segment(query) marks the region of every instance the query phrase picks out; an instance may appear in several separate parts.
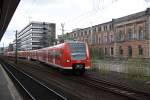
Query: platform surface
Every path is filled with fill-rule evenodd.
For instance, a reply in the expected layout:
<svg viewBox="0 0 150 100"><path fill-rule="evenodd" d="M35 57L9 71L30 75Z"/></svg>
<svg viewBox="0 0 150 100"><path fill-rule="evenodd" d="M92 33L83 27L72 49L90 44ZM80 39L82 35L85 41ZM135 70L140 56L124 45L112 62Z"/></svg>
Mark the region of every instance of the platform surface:
<svg viewBox="0 0 150 100"><path fill-rule="evenodd" d="M16 94L18 95L18 93L16 93L16 88L14 86L12 82L5 71L1 65L0 66L0 100L15 100L15 99L19 100L22 99L18 96L16 96Z"/></svg>

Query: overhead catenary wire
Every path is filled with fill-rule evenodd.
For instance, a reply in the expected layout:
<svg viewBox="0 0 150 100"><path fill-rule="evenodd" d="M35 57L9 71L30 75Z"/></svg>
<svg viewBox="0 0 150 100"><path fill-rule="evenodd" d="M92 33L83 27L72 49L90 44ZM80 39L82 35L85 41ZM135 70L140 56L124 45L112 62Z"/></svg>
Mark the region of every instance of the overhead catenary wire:
<svg viewBox="0 0 150 100"><path fill-rule="evenodd" d="M37 0L32 0L31 4L30 5L32 6L27 6L29 7L25 10L24 15L26 15L28 17L33 17L29 15L28 15L33 9L35 6L37 2Z"/></svg>
<svg viewBox="0 0 150 100"><path fill-rule="evenodd" d="M68 24L71 24L76 27L78 26L75 24L79 24L80 22L80 24L85 23L89 23L90 20L86 20L88 19L92 19L93 15L95 19L96 17L96 19L101 15L95 15L98 13L109 7L111 6L109 5L111 5L118 1L119 0L113 0L110 2L108 2L110 3L106 5L105 3L107 2L104 2L104 0L99 0L99 5L101 3L103 4L99 6L101 7L96 7L96 9L92 9L92 10L82 14L79 16L75 18L73 18L75 19L71 21L71 19L69 23L68 21ZM104 5L105 4L105 7Z"/></svg>

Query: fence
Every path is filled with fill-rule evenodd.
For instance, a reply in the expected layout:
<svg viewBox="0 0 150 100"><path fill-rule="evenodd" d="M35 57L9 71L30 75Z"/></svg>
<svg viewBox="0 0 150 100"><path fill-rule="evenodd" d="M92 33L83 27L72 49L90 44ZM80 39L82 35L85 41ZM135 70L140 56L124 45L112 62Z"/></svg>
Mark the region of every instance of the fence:
<svg viewBox="0 0 150 100"><path fill-rule="evenodd" d="M133 62L125 61L127 62L116 61L118 62L114 61L115 62L111 61L104 61L98 60L100 61L92 61L92 67L94 67L90 70L98 70L105 73L109 73L111 71L117 72L131 74L129 75L142 76L150 76L150 63L137 62Z"/></svg>

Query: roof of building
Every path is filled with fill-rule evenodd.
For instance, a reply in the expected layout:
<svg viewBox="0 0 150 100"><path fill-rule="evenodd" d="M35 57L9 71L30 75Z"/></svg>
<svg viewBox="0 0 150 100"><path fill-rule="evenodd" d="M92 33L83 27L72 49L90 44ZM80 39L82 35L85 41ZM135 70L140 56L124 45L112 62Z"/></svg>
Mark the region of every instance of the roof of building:
<svg viewBox="0 0 150 100"><path fill-rule="evenodd" d="M43 22L36 21L32 21L20 31L17 33L20 33L32 24L55 24L55 23Z"/></svg>
<svg viewBox="0 0 150 100"><path fill-rule="evenodd" d="M115 23L118 23L126 21L130 21L131 20L140 18L147 15L150 15L150 8L148 8L144 11L143 11L136 13L132 14L122 17L115 19L114 20Z"/></svg>

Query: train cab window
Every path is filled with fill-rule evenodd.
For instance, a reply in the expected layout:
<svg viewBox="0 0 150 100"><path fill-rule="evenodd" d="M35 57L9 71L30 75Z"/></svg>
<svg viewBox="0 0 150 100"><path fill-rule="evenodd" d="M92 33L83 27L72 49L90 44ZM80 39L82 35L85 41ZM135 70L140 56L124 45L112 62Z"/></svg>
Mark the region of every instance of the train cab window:
<svg viewBox="0 0 150 100"><path fill-rule="evenodd" d="M85 59L86 55L86 48L85 43L69 43L69 48L71 55L72 59L77 60Z"/></svg>
<svg viewBox="0 0 150 100"><path fill-rule="evenodd" d="M84 52L86 51L85 46L85 44L83 43L69 43L69 49L71 53Z"/></svg>

